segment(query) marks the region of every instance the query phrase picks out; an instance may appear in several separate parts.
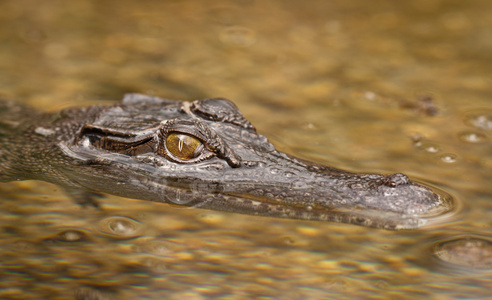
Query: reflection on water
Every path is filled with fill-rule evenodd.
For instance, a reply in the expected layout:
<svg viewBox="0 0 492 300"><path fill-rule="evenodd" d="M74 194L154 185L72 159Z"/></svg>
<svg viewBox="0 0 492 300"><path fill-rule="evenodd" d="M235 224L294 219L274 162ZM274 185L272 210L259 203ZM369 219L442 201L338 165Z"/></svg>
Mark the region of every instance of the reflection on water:
<svg viewBox="0 0 492 300"><path fill-rule="evenodd" d="M491 147L492 111L489 62L492 45L489 37L491 4L486 1L334 1L311 1L309 6L297 1L146 1L138 2L74 1L62 6L59 1L6 1L0 2L0 67L1 94L49 111L68 106L110 102L106 99L120 99L125 92L141 92L174 99L192 99L221 96L233 99L252 123L284 152L349 170L389 173L404 172L411 177L435 185L456 197L461 209L419 230L387 231L342 224L273 219L171 207L155 203L108 196L102 200L103 209L81 208L70 201L56 186L38 182L1 183L0 299L319 299L329 297L336 299L390 298L394 299L455 298L484 298L490 295L492 272L490 268L491 198Z"/></svg>

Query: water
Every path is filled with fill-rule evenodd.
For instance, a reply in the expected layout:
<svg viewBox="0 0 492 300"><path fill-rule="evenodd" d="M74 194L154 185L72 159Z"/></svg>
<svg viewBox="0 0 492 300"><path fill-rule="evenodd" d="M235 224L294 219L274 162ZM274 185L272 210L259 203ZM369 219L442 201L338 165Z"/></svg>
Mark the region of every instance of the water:
<svg viewBox="0 0 492 300"><path fill-rule="evenodd" d="M391 232L342 224L273 219L171 207L154 203L109 196L101 200L105 210L83 209L69 201L58 187L39 182L1 183L0 299L90 299L97 296L107 299L342 299L427 299L488 298L492 281L491 256L491 147L492 93L490 81L492 6L489 1L312 1L308 3L296 1L141 1L137 2L93 1L15 1L0 2L0 68L0 92L5 96L51 112L66 106L113 102L127 92L140 92L175 99L193 99L222 96L234 100L248 119L282 151L341 168L358 171L403 172L421 181L433 184L453 195L459 204L456 213L420 230Z"/></svg>

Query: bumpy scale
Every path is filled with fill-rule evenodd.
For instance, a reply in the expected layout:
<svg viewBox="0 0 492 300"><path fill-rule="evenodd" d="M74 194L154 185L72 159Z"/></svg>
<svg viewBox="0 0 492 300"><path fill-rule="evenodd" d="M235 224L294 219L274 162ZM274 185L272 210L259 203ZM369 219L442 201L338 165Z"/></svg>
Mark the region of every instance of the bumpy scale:
<svg viewBox="0 0 492 300"><path fill-rule="evenodd" d="M387 229L402 229L417 228L427 223L429 219L449 211L453 207L451 197L435 193L431 188L415 183L401 173L386 175L353 173L306 161L280 152L246 120L236 106L227 99L211 99L183 102L136 94L125 95L121 104L66 109L54 114L43 113L8 101L0 102L0 181L37 179L57 184L67 188L79 203L97 205L91 194L101 192L127 197L223 211L274 217L341 222Z"/></svg>

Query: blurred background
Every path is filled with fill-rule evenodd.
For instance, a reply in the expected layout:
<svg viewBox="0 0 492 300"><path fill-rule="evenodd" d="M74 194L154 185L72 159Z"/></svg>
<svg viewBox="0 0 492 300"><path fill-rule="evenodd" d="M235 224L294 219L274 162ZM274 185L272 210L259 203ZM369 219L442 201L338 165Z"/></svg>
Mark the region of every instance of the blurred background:
<svg viewBox="0 0 492 300"><path fill-rule="evenodd" d="M246 117L281 150L307 159L354 171L391 173L402 172L418 180L441 187L456 198L456 213L432 226L415 231L391 232L348 225L262 218L190 209L179 209L160 204L108 196L102 200L105 211L83 210L70 201L58 187L40 182L1 183L0 280L0 299L323 299L433 299L488 298L492 276L491 218L492 116L492 4L486 0L345 1L237 0L111 1L2 0L0 4L0 97L12 99L48 112L71 106L117 103L125 93L138 92L171 99L188 100L222 96L234 101Z"/></svg>

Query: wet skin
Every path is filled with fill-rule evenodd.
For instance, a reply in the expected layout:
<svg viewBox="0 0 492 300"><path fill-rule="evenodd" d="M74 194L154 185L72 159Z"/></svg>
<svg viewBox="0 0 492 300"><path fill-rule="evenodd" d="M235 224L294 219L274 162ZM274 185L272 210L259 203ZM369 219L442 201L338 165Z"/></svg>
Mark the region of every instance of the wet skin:
<svg viewBox="0 0 492 300"><path fill-rule="evenodd" d="M0 181L27 180L31 179L47 181L64 187L79 203L96 205L93 195L100 192L126 197L215 210L274 217L340 222L387 229L412 229L427 224L430 218L443 214L453 208L451 199L411 180L401 173L386 175L353 173L303 160L278 151L243 116L233 103L225 99L208 99L191 102L176 101L136 94L127 94L121 104L83 108L69 108L53 114L43 113L12 102L0 101Z"/></svg>

